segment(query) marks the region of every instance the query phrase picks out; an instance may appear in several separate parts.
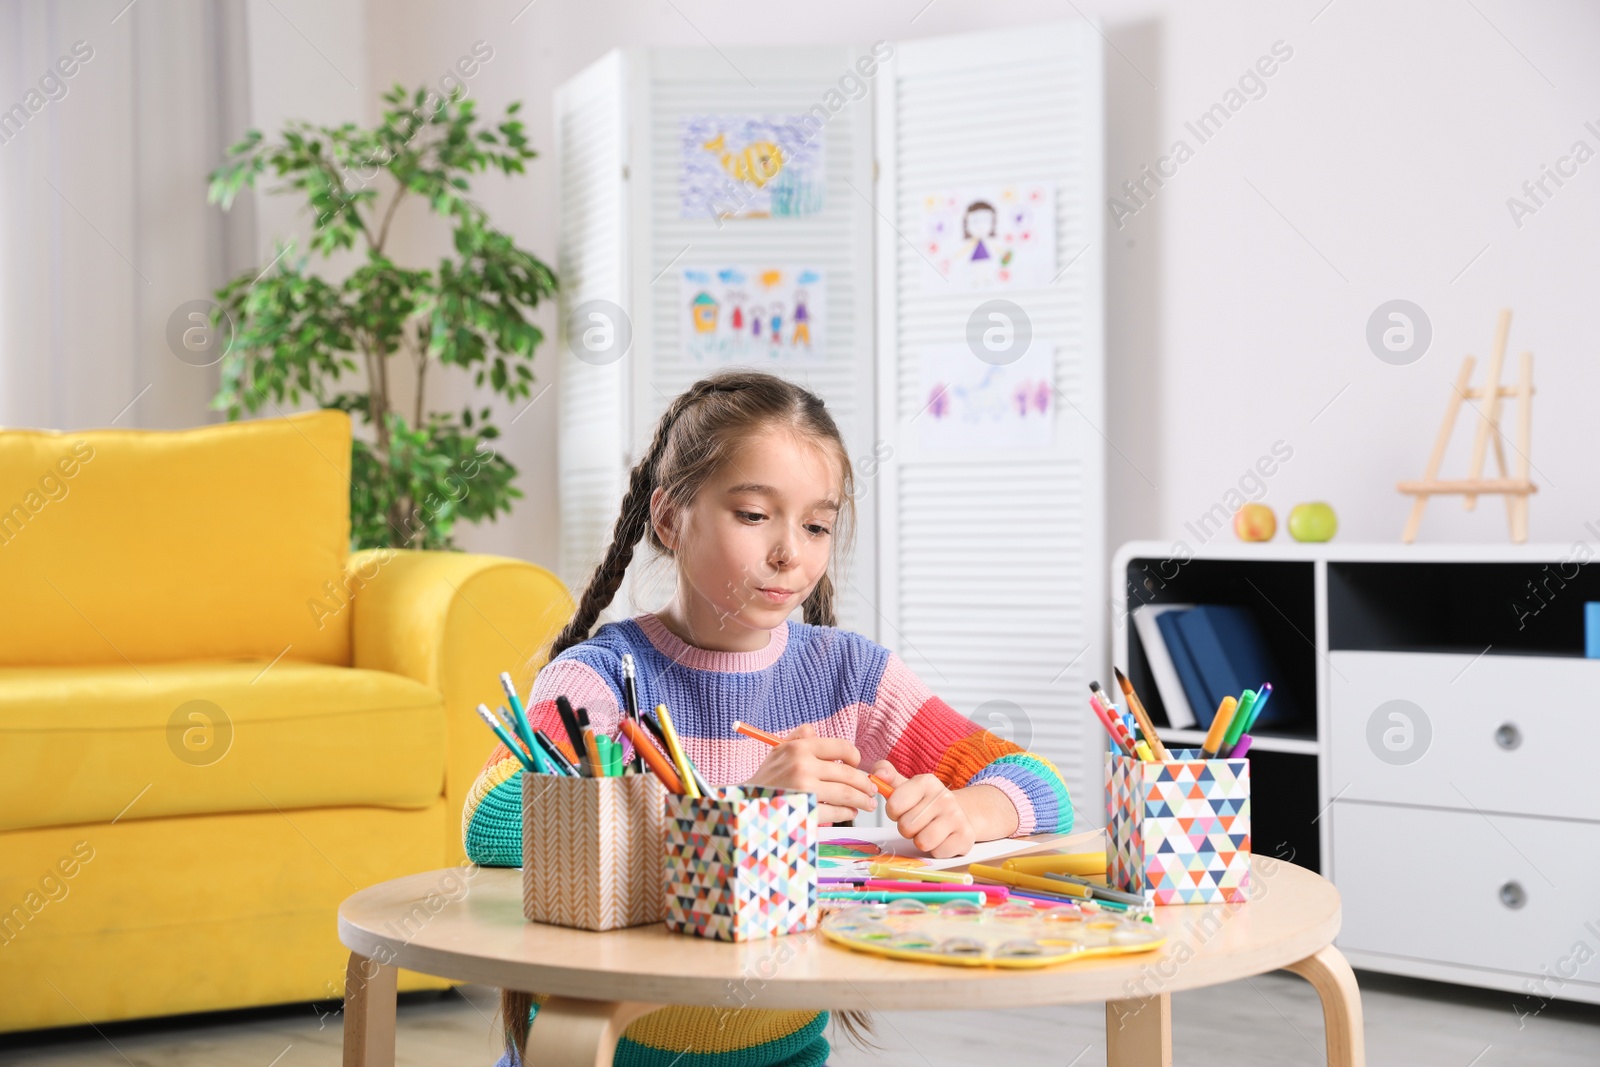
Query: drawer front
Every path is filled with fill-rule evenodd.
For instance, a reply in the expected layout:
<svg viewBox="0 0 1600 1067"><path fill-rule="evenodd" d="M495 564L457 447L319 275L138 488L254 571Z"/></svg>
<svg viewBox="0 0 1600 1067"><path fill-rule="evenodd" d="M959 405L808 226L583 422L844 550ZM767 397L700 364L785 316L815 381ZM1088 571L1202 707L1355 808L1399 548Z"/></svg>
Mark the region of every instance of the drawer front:
<svg viewBox="0 0 1600 1067"><path fill-rule="evenodd" d="M1600 819L1600 791L1583 758L1583 750L1600 720L1600 661L1574 658L1367 652L1330 653L1330 795L1342 798L1535 815Z"/></svg>
<svg viewBox="0 0 1600 1067"><path fill-rule="evenodd" d="M1338 802L1332 806L1333 876L1343 901L1343 925L1337 944L1349 949L1526 974L1550 983L1546 995L1560 996L1558 985L1568 982L1600 983L1600 824Z"/></svg>

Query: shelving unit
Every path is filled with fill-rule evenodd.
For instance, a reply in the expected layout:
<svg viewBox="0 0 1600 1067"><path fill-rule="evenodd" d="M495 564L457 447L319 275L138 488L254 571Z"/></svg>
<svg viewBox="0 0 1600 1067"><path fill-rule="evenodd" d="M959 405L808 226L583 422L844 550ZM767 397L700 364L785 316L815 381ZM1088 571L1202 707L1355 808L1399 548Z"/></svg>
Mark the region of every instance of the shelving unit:
<svg viewBox="0 0 1600 1067"><path fill-rule="evenodd" d="M1600 600L1600 566L1577 563L1572 546L1515 546L1220 543L1195 551L1180 543L1132 542L1117 551L1111 568L1113 656L1125 666L1168 744L1196 745L1205 731L1162 728L1166 717L1129 609L1155 603L1237 604L1255 612L1282 672L1273 699L1292 693L1301 713L1296 722L1257 736L1251 751L1253 848L1320 871L1339 887L1346 903L1339 946L1356 967L1521 992L1529 1012L1549 998L1600 1003L1600 794L1572 745L1600 712L1600 660L1584 659L1584 602Z"/></svg>

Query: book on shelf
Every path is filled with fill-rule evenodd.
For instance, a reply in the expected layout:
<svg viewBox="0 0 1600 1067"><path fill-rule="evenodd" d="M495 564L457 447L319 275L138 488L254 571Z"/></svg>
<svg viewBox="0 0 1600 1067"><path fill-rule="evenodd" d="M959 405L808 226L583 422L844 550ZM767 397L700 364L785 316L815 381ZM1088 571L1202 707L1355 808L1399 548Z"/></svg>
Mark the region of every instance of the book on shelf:
<svg viewBox="0 0 1600 1067"><path fill-rule="evenodd" d="M1195 726L1206 729L1225 695L1239 696L1246 688L1257 688L1264 682L1274 682L1274 694L1263 709L1258 727L1292 721L1298 713L1292 693L1285 691L1279 669L1253 611L1238 605L1170 605L1143 605L1134 612L1135 623L1171 726ZM1168 698L1169 690L1181 690L1183 699L1178 705Z"/></svg>
<svg viewBox="0 0 1600 1067"><path fill-rule="evenodd" d="M1152 678L1162 703L1169 727L1186 728L1196 726L1197 720L1177 670L1174 658L1161 634L1158 620L1162 616L1175 611L1186 611L1194 606L1190 604L1145 604L1135 608L1132 614L1134 624L1142 645ZM1179 649L1181 655L1187 655L1186 650Z"/></svg>

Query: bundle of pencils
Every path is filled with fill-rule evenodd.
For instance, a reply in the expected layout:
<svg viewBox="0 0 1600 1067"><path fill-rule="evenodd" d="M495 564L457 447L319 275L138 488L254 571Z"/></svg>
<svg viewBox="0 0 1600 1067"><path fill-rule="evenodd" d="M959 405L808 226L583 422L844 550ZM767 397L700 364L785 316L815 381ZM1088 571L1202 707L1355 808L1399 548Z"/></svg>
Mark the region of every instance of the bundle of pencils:
<svg viewBox="0 0 1600 1067"><path fill-rule="evenodd" d="M1120 753L1145 761L1168 762L1172 757L1157 734L1152 721L1125 674L1114 666L1114 674L1126 700L1126 711L1121 710L1096 681L1090 683L1090 706ZM1272 691L1271 683L1264 683L1259 690L1246 690L1239 697L1225 696L1213 718L1202 749L1202 758L1242 758L1249 750L1253 740L1248 731L1255 722Z"/></svg>

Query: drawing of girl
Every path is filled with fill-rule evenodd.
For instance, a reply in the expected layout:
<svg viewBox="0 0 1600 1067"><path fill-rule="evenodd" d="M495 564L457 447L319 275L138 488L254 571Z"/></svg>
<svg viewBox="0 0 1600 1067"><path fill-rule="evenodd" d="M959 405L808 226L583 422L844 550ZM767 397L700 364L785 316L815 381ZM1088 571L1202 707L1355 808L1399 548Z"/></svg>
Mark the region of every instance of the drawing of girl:
<svg viewBox="0 0 1600 1067"><path fill-rule="evenodd" d="M962 223L963 239L970 243L969 262L977 263L991 258L991 251L986 242L993 242L996 235L996 224L997 214L995 208L986 201L978 200L969 204L965 210Z"/></svg>
<svg viewBox="0 0 1600 1067"><path fill-rule="evenodd" d="M795 305L792 317L794 328L791 344L797 347L803 344L809 348L811 343L809 325L810 314L807 305L808 296L805 290L801 289L795 291Z"/></svg>

